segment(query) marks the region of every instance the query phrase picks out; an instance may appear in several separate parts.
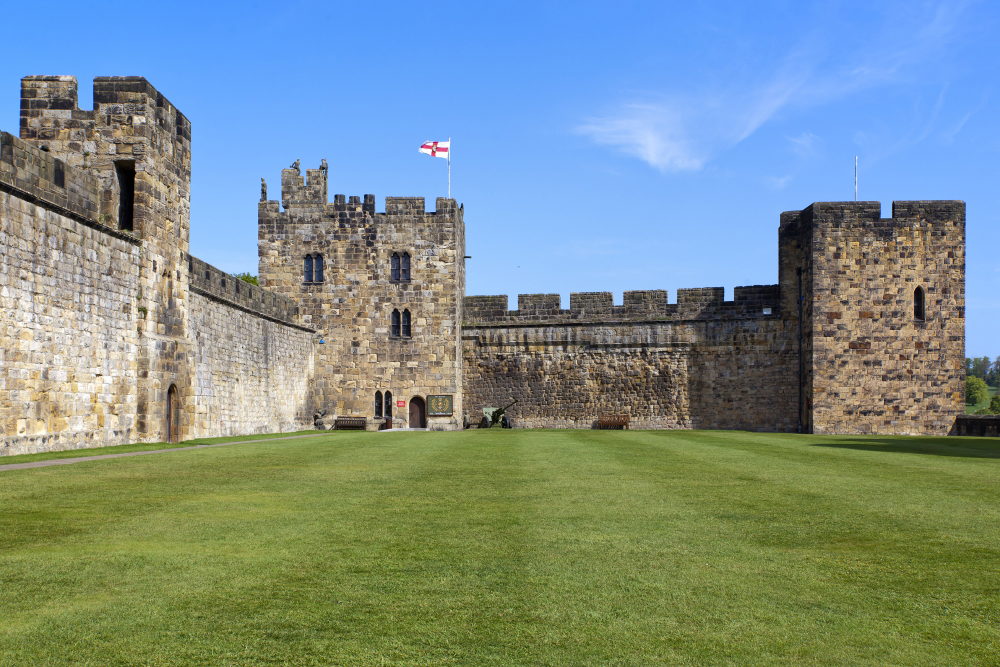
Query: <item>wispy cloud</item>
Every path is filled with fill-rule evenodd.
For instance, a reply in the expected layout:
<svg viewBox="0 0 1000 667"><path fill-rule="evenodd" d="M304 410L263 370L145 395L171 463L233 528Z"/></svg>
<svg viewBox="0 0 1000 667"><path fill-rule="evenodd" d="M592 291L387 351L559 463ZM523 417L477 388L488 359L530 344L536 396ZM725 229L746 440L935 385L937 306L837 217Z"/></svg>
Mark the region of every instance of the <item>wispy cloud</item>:
<svg viewBox="0 0 1000 667"><path fill-rule="evenodd" d="M941 134L941 140L947 145L952 143L957 135L963 128L970 118L980 111L985 105L989 96L990 90L986 90L981 101L977 106L966 113Z"/></svg>
<svg viewBox="0 0 1000 667"><path fill-rule="evenodd" d="M782 190L790 183L793 178L793 175L786 175L781 177L768 177L766 180L769 186L777 190Z"/></svg>
<svg viewBox="0 0 1000 667"><path fill-rule="evenodd" d="M943 2L924 15L924 21L912 29L901 30L891 38L875 42L883 47L864 50L861 55L839 67L828 65L815 49L798 47L787 55L773 74L756 82L737 82L715 89L684 94L644 94L621 104L604 115L591 117L574 129L598 144L637 158L662 171L698 171L713 158L743 141L789 105L810 106L824 104L898 80L910 66L928 60L954 38L957 13L961 13L961 4ZM799 152L812 150L816 137L807 133L791 140ZM802 41L802 45L817 41L815 34ZM943 103L944 93L942 89L934 115Z"/></svg>
<svg viewBox="0 0 1000 667"><path fill-rule="evenodd" d="M604 117L592 118L577 127L577 132L591 138L595 143L613 147L628 155L632 155L663 171L693 171L701 169L707 161L723 150L728 149L748 137L783 107L807 78L807 74L785 70L761 88L738 91L709 92L691 95L662 96L644 101L624 104L615 112Z"/></svg>
<svg viewBox="0 0 1000 667"><path fill-rule="evenodd" d="M807 158L812 156L816 153L818 145L821 141L819 137L809 132L805 132L796 137L787 137L792 145L792 149L800 158Z"/></svg>

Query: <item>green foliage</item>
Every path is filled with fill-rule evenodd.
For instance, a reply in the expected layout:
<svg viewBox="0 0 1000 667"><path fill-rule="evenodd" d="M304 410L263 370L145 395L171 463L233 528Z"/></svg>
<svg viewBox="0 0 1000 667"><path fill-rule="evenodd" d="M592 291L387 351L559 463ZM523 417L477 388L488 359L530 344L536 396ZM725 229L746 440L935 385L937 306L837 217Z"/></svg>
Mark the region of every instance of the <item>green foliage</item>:
<svg viewBox="0 0 1000 667"><path fill-rule="evenodd" d="M856 437L708 431L489 430L446 433L338 433L7 472L0 475L0 573L0 665L484 665L859 665L992 665L1000 638L996 589L1000 502L997 438Z"/></svg>
<svg viewBox="0 0 1000 667"><path fill-rule="evenodd" d="M1000 415L1000 393L993 396L990 402L989 410L991 414Z"/></svg>
<svg viewBox="0 0 1000 667"><path fill-rule="evenodd" d="M967 376L966 383L966 403L973 405L983 402L988 399L989 393L987 385L981 378L973 376Z"/></svg>
<svg viewBox="0 0 1000 667"><path fill-rule="evenodd" d="M248 283L255 285L259 285L258 281L258 277L247 272L240 273L234 274L236 278Z"/></svg>
<svg viewBox="0 0 1000 667"><path fill-rule="evenodd" d="M988 356L974 358L966 358L966 373L967 377L977 377L984 380L989 386L1000 387L1000 355L992 363Z"/></svg>

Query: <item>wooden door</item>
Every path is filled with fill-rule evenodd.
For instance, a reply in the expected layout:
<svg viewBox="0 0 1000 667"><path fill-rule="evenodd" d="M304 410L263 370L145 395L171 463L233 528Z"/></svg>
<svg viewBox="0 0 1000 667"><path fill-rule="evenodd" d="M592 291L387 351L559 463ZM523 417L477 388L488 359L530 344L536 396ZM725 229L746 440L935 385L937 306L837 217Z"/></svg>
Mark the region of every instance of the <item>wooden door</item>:
<svg viewBox="0 0 1000 667"><path fill-rule="evenodd" d="M422 397L412 397L409 402L409 428L426 428L425 409L425 405Z"/></svg>

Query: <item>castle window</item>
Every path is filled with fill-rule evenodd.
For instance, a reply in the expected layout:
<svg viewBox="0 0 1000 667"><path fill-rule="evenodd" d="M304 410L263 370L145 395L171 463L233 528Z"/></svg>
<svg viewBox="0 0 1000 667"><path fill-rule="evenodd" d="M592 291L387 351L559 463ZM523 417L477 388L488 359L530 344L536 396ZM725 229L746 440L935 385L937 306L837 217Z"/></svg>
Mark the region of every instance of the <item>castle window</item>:
<svg viewBox="0 0 1000 667"><path fill-rule="evenodd" d="M378 418L383 416L383 397L381 391L375 391L375 409L374 416Z"/></svg>
<svg viewBox="0 0 1000 667"><path fill-rule="evenodd" d="M391 419L393 410L392 396L391 392L387 390L385 393L384 416Z"/></svg>
<svg viewBox="0 0 1000 667"><path fill-rule="evenodd" d="M398 254L394 253L391 258L391 273L390 280L395 282L400 280L400 258Z"/></svg>
<svg viewBox="0 0 1000 667"><path fill-rule="evenodd" d="M311 255L306 255L304 259L304 283L313 283L313 259Z"/></svg>
<svg viewBox="0 0 1000 667"><path fill-rule="evenodd" d="M411 336L411 318L410 311L407 309L402 312L402 322L401 333L402 337L407 337L407 338Z"/></svg>
<svg viewBox="0 0 1000 667"><path fill-rule="evenodd" d="M391 336L396 337L400 337L400 313L397 309L393 309L391 316Z"/></svg>
<svg viewBox="0 0 1000 667"><path fill-rule="evenodd" d="M118 182L119 195L118 210L118 229L126 231L133 231L133 214L135 179L135 170L134 161L120 161L115 163L115 170Z"/></svg>
<svg viewBox="0 0 1000 667"><path fill-rule="evenodd" d="M924 321L925 317L924 298L924 291L922 287L918 286L915 290L913 299L914 307L914 319L920 321Z"/></svg>
<svg viewBox="0 0 1000 667"><path fill-rule="evenodd" d="M323 264L323 259L321 255L317 254L314 258L314 282L318 283L322 283L324 281L323 272L324 265Z"/></svg>
<svg viewBox="0 0 1000 667"><path fill-rule="evenodd" d="M408 253L404 253L401 258L401 275L400 279L403 281L410 281L410 257Z"/></svg>

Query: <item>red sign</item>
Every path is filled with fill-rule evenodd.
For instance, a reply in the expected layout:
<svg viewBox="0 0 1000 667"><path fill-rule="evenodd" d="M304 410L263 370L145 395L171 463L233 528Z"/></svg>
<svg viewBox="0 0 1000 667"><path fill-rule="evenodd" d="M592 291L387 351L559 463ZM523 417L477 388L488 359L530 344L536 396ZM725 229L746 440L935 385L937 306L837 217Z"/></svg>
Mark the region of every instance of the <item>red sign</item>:
<svg viewBox="0 0 1000 667"><path fill-rule="evenodd" d="M405 401L401 400L396 402L397 407L405 407Z"/></svg>

